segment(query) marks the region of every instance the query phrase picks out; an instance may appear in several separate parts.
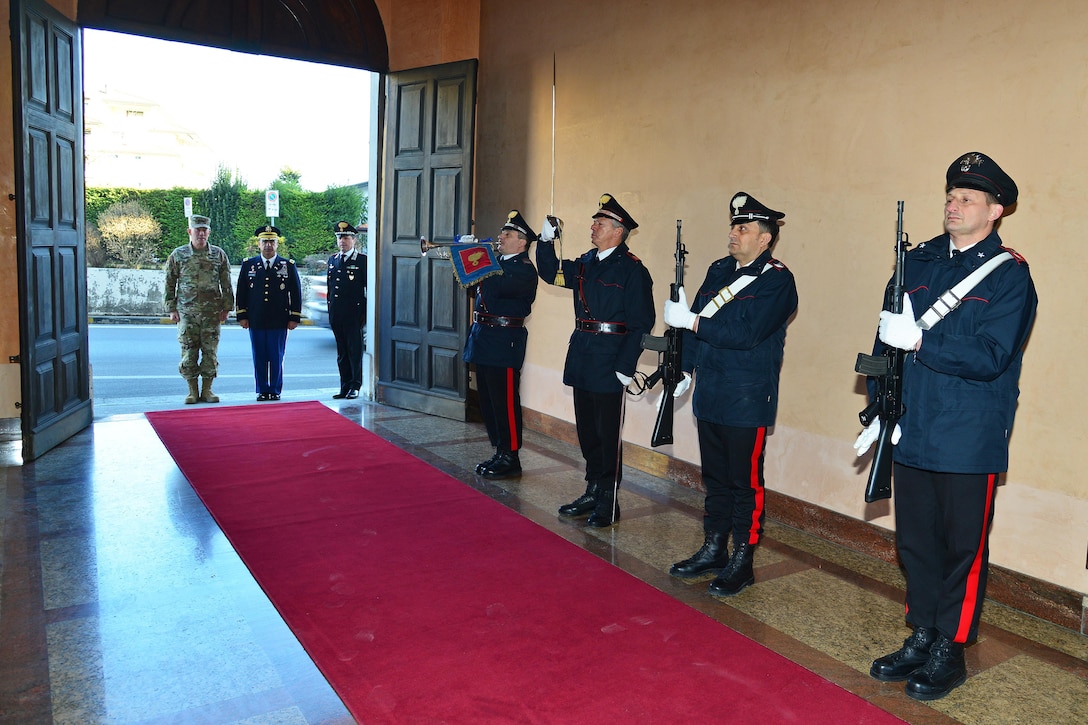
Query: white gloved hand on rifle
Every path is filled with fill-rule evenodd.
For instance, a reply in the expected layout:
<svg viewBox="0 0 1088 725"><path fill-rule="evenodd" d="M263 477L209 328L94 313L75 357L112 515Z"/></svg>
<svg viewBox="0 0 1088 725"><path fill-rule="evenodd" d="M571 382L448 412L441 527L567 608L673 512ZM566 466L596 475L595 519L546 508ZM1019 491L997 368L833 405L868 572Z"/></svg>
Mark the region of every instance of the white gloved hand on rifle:
<svg viewBox="0 0 1088 725"><path fill-rule="evenodd" d="M676 301L669 300L665 302L663 317L664 321L671 327L684 329L693 330L699 315L692 312L686 298L686 294L683 285L677 290L678 300Z"/></svg>
<svg viewBox="0 0 1088 725"><path fill-rule="evenodd" d="M901 313L896 314L888 311L881 311L878 326L878 337L885 344L901 350L912 351L917 349L922 337L922 330L916 322L911 301L909 294L904 293Z"/></svg>
<svg viewBox="0 0 1088 725"><path fill-rule="evenodd" d="M882 421L877 419L864 428L854 444L857 456L861 456L866 453L879 436ZM897 444L901 438L902 432L898 422L892 432L891 441L893 446Z"/></svg>
<svg viewBox="0 0 1088 725"><path fill-rule="evenodd" d="M681 380L676 383L673 390L673 399L678 399L688 390L691 384L692 380L690 373L684 372ZM660 412L662 404L667 396L664 390L657 403L657 411Z"/></svg>

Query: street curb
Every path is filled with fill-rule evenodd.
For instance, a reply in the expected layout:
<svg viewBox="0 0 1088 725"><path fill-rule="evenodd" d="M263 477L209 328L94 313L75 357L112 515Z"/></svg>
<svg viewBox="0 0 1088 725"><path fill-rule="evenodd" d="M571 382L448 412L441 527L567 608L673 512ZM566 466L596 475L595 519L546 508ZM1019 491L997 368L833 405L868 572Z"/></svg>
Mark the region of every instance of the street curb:
<svg viewBox="0 0 1088 725"><path fill-rule="evenodd" d="M169 317L151 316L98 315L92 315L88 317L88 324L147 324L152 325L156 324L169 325L177 324ZM303 326L313 326L314 324L312 320L308 318L303 318L299 324ZM237 325L237 320L232 317L221 324L231 326Z"/></svg>

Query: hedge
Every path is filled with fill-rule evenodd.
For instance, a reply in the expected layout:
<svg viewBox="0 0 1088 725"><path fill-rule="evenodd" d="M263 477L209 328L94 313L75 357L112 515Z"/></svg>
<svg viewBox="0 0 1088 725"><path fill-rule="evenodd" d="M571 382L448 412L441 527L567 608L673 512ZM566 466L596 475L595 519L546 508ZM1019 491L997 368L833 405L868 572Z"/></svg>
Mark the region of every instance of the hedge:
<svg viewBox="0 0 1088 725"><path fill-rule="evenodd" d="M265 191L248 189L231 179L223 171L210 189L188 189L177 187L169 189L104 188L90 187L86 188L86 219L88 224L96 224L99 216L116 202L140 201L162 226L163 233L153 256L162 263L174 248L188 243L187 222L184 212L184 197L193 198L193 213L209 216L212 220L210 242L224 248L232 263L238 264L244 258L256 253L255 232L257 227L268 223L264 207ZM325 257L337 250L331 226L337 221L346 220L359 224L366 220L366 198L357 186L330 188L322 192L309 192L277 182L272 187L280 187L280 217L274 220L283 237L279 249L280 254L293 257L300 262L309 256Z"/></svg>

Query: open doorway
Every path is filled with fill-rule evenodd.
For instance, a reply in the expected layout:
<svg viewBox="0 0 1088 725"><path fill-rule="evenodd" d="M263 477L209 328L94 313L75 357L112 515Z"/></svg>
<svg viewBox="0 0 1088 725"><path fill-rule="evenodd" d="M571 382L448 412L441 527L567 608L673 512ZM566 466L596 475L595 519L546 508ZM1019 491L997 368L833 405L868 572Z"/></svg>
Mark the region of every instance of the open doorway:
<svg viewBox="0 0 1088 725"><path fill-rule="evenodd" d="M88 245L88 314L95 417L184 406L184 382L178 374L179 345L162 324L163 263L172 248L188 243L186 212L213 217L211 205L226 191L235 199L216 211L210 242L227 250L235 280L242 259L256 252L248 247L257 224L276 223L303 278L305 320L287 350L285 394L320 399L337 386L335 346L321 316L325 261L337 248L331 225L343 219L362 227L357 246L366 251L373 114L372 95L376 74L357 69L244 53L90 29L83 32L86 219ZM217 392L226 402L250 402L253 382L248 340L230 317L222 332ZM133 200L132 213L146 212L158 231L138 249L128 249L115 233L104 240L100 218ZM280 194L279 217L268 219L264 195L272 188ZM361 200L357 209L345 208L353 197Z"/></svg>

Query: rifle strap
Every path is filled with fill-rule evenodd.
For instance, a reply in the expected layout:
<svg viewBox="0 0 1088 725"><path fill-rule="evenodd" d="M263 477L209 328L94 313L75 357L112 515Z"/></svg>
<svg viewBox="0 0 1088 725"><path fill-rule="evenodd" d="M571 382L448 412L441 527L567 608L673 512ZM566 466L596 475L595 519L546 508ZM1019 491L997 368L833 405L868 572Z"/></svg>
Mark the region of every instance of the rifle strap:
<svg viewBox="0 0 1088 725"><path fill-rule="evenodd" d="M940 295L930 308L918 319L917 324L923 330L929 330L959 306L965 296L986 277L1002 264L1014 258L1008 251L1004 251L989 260L950 289Z"/></svg>
<svg viewBox="0 0 1088 725"><path fill-rule="evenodd" d="M744 275L729 285L721 289L706 305L699 313L699 317L711 318L726 304L732 301L746 287L758 279L758 275ZM761 274L775 266L769 261L762 269Z"/></svg>

